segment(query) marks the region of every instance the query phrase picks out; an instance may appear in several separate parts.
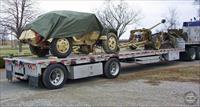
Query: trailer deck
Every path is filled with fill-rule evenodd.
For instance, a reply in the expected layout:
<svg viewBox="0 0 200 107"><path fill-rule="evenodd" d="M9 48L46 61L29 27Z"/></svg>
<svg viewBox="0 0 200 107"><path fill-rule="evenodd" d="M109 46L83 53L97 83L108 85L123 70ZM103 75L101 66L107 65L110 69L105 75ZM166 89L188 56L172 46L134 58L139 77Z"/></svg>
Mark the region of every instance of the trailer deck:
<svg viewBox="0 0 200 107"><path fill-rule="evenodd" d="M52 89L59 88L63 86L66 79L76 79L105 74L104 75L108 78L115 78L119 75L121 67L119 62L124 62L129 63L129 61L137 63L137 62L144 63L151 63L155 62L164 61L178 60L179 58L179 53L185 51L185 49L183 48L174 48L170 49L150 50L125 50L120 52L116 54L108 54L102 53L90 55L85 55L81 54L75 55L70 55L69 57L65 58L59 58L51 56L45 57L38 57L34 56L26 57L22 57L4 58L5 62L5 66L7 75L7 79L12 81L13 77L15 77L21 80L21 79L25 80L29 80L29 85L38 87L41 81L46 84L44 85L48 88ZM63 77L65 79L61 81L63 82L59 86L55 85L52 85L51 82L56 82L50 80L51 76L49 76L53 73L47 74L46 73L50 72L54 72L54 67L56 71L57 72L61 72L57 75L62 75L62 79ZM65 74L62 73L67 73ZM46 77L43 76L45 75Z"/></svg>
<svg viewBox="0 0 200 107"><path fill-rule="evenodd" d="M138 58L136 57L152 56L157 55L166 54L170 52L181 52L185 51L185 49L179 48L172 48L170 49L151 50L134 50L136 51L130 50L120 52L117 54L108 54L102 53L90 55L85 55L81 54L77 55L70 55L69 57L65 58L59 58L51 56L45 57L39 57L35 56L27 57L17 57L9 58L5 58L3 59L7 61L5 62L14 61L12 62L16 61L21 63L38 64L56 63L64 63L62 64L67 65L82 64L87 63L98 62L105 61L112 57L115 57L119 59Z"/></svg>

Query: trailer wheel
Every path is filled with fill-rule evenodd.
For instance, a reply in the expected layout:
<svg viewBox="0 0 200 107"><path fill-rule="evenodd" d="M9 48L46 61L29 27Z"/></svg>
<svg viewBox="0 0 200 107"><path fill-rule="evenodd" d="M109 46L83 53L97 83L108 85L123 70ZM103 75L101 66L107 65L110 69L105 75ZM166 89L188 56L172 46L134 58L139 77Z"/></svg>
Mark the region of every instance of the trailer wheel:
<svg viewBox="0 0 200 107"><path fill-rule="evenodd" d="M105 77L110 79L115 78L119 75L121 70L121 66L119 60L115 58L113 58L109 59L106 63L105 61L103 73Z"/></svg>
<svg viewBox="0 0 200 107"><path fill-rule="evenodd" d="M196 47L195 49L196 55L196 60L200 60L200 47Z"/></svg>
<svg viewBox="0 0 200 107"><path fill-rule="evenodd" d="M186 51L185 55L186 53L186 60L191 61L195 60L196 57L195 48L189 47L191 48L187 48Z"/></svg>
<svg viewBox="0 0 200 107"><path fill-rule="evenodd" d="M57 89L63 87L67 79L67 72L64 66L60 64L51 64L53 65L49 65L45 70L43 73L42 80L45 87L49 89Z"/></svg>

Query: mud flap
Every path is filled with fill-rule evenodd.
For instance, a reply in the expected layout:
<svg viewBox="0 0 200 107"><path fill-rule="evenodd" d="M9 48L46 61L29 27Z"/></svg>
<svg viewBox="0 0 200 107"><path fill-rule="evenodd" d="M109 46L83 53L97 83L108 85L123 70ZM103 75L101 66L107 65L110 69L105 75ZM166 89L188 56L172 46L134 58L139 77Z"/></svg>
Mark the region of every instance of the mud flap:
<svg viewBox="0 0 200 107"><path fill-rule="evenodd" d="M6 70L6 78L10 81L14 80L13 79L13 72L11 71Z"/></svg>
<svg viewBox="0 0 200 107"><path fill-rule="evenodd" d="M29 85L35 87L39 87L39 77L29 76Z"/></svg>

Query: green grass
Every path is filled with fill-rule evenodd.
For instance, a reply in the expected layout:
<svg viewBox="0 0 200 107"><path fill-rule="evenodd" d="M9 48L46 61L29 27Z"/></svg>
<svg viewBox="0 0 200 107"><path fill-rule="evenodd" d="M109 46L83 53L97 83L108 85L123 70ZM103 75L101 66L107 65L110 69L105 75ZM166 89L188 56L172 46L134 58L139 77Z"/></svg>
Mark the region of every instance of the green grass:
<svg viewBox="0 0 200 107"><path fill-rule="evenodd" d="M18 52L20 51L17 49L1 49L0 52L0 56L7 56L11 55L15 56L22 55L31 55L31 53L29 49L23 49L22 52Z"/></svg>
<svg viewBox="0 0 200 107"><path fill-rule="evenodd" d="M31 53L27 45L23 46L22 49L22 53L21 51L20 53L18 48L11 48L11 46L7 46L9 45L5 46L0 46L0 68L4 68L4 64L5 66L3 58L5 57L14 56L26 56L31 55Z"/></svg>
<svg viewBox="0 0 200 107"><path fill-rule="evenodd" d="M15 56L26 55L31 55L31 53L27 45L26 45L22 47L22 53L21 51L20 53L18 48L11 48L11 46L0 46L0 56L7 56L11 55Z"/></svg>

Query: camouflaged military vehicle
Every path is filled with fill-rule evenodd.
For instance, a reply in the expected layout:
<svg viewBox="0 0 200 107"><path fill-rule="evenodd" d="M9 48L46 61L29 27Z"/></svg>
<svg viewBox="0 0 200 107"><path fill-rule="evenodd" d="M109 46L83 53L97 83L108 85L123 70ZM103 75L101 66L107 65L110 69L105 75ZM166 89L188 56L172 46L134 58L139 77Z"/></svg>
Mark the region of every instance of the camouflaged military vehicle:
<svg viewBox="0 0 200 107"><path fill-rule="evenodd" d="M28 43L30 45L30 49L32 53L40 57L44 56L48 54L50 49L51 54L60 58L63 58L68 56L72 51L73 46L78 46L79 48L79 52L85 53L89 54L87 53L93 52L95 46L102 46L105 52L108 53L114 53L118 51L119 50L118 45L118 40L117 33L115 30L103 28L103 27L100 22L94 14L70 11L53 11L47 13L40 16L35 20L29 24L26 25L19 39L20 41L24 43Z"/></svg>

